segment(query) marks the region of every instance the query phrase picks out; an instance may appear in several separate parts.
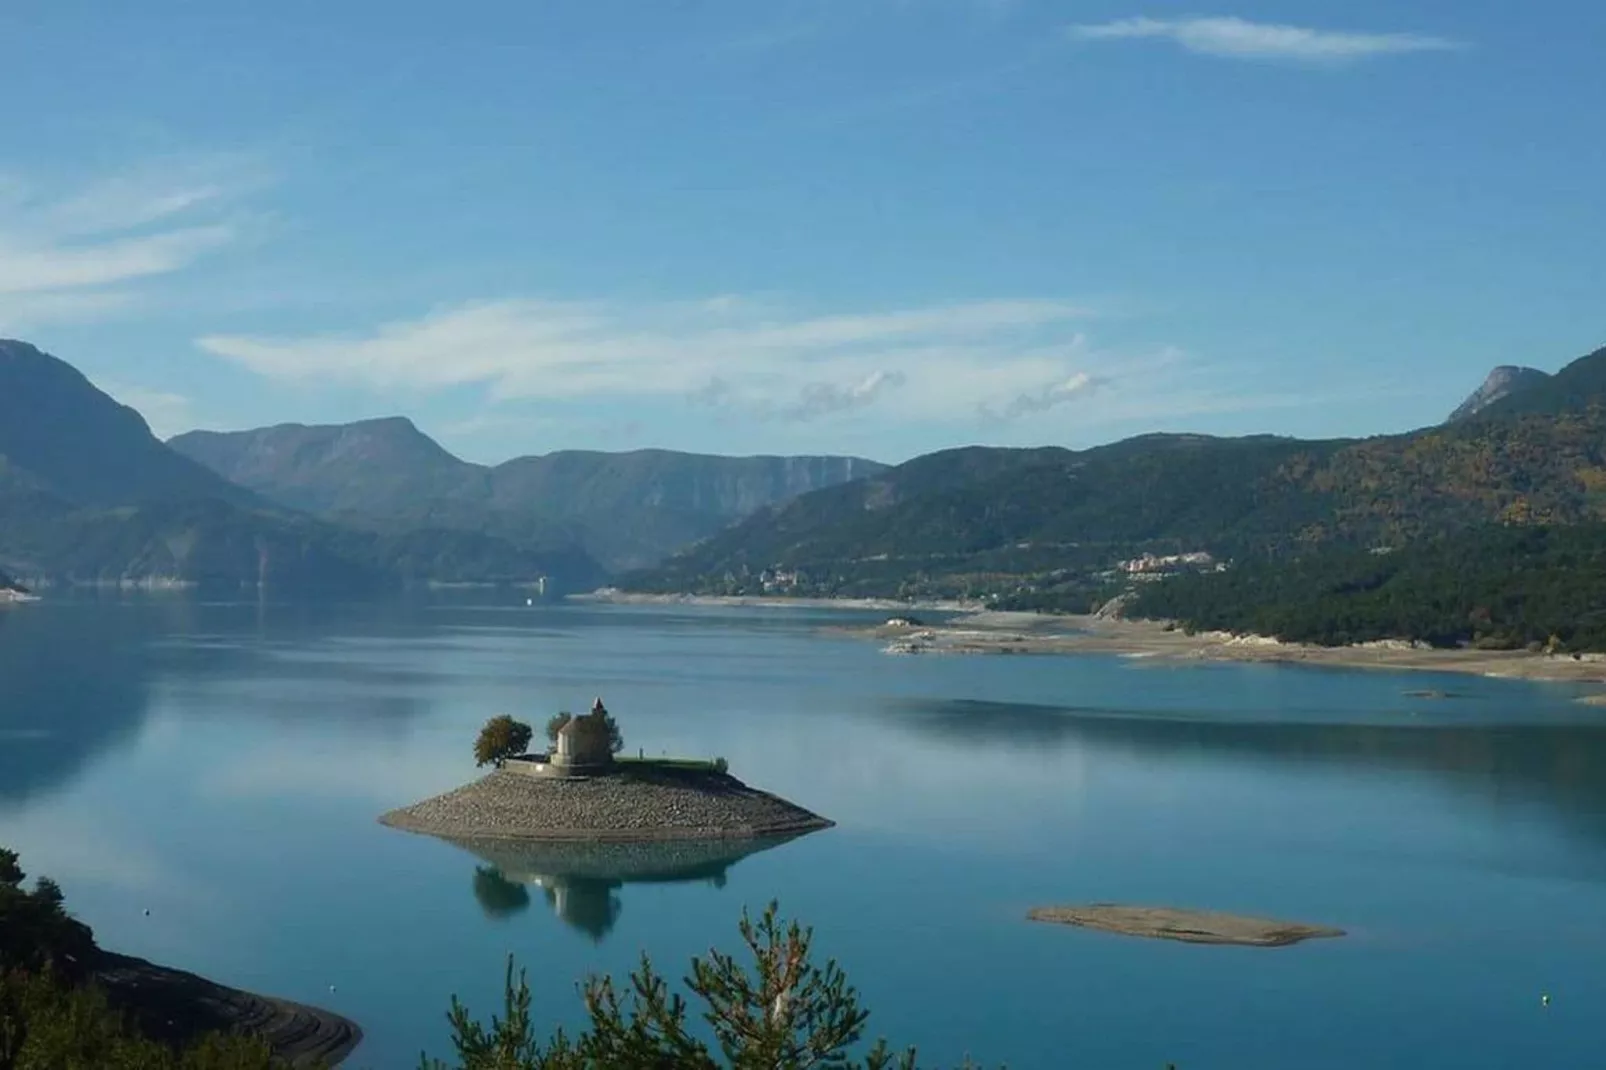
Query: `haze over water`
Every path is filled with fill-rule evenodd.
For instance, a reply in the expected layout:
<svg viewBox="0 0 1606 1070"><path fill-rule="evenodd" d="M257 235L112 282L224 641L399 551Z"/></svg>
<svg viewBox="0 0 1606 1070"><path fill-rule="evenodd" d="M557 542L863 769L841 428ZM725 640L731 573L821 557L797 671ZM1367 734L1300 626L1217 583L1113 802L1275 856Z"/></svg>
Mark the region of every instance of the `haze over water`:
<svg viewBox="0 0 1606 1070"><path fill-rule="evenodd" d="M20 849L28 872L53 875L105 945L243 987L327 1006L356 1018L368 1036L349 1066L387 1068L448 1051L443 1011L454 991L485 1017L495 1010L507 953L527 968L543 1021L578 1023L577 978L595 970L624 975L644 949L672 977L709 945L733 948L739 911L778 898L843 965L872 1011L871 1028L945 1066L969 1052L991 1066L1210 1069L1587 1066L1601 1059L1597 1010L1606 1003L1606 715L1573 702L1569 688L1447 676L1313 671L1262 665L1169 666L1119 657L887 657L872 644L818 630L865 616L846 612L440 604L304 607L152 601L55 601L0 615L0 843ZM472 778L471 736L487 716L504 711L537 723L601 694L620 720L629 750L725 756L738 776L835 819L837 828L736 858L675 859L635 870L655 879L546 879L550 892L453 845L380 827L376 815ZM1027 924L1029 906L1095 900L1221 909L1345 927L1348 937L1276 950L1190 946Z"/></svg>

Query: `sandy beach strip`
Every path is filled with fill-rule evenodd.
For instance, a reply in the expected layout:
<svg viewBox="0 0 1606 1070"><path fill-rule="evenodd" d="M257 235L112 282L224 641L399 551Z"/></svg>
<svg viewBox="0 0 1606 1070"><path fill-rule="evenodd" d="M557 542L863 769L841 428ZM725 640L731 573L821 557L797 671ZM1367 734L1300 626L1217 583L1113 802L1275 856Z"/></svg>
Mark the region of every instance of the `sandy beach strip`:
<svg viewBox="0 0 1606 1070"><path fill-rule="evenodd" d="M750 595L730 596L640 593L605 588L586 593L566 595L565 601L590 604L779 608L857 609L893 612L944 611L964 611L978 609L977 603L935 600L910 602L893 599L865 598L818 598Z"/></svg>
<svg viewBox="0 0 1606 1070"><path fill-rule="evenodd" d="M1043 654L1106 653L1154 661L1194 661L1286 663L1348 668L1465 673L1490 677L1583 683L1606 683L1606 654L1552 655L1531 652L1433 648L1397 640L1338 647L1282 642L1272 638L1215 632L1190 634L1159 621L1102 619L1097 617L982 611L951 619L939 625L885 625L864 629L839 629L887 643L891 653ZM1606 705L1606 696L1591 696L1587 701Z"/></svg>

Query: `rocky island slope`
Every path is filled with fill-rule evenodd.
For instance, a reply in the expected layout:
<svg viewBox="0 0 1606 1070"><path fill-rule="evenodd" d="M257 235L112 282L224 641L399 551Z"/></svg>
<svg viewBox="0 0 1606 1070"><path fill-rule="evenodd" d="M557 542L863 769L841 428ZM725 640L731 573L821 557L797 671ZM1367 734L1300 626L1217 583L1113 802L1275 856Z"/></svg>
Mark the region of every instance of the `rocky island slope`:
<svg viewBox="0 0 1606 1070"><path fill-rule="evenodd" d="M765 838L798 834L831 827L834 822L711 767L647 762L620 762L608 775L583 778L540 778L503 768L455 790L385 814L380 819L386 826L449 838L616 842Z"/></svg>

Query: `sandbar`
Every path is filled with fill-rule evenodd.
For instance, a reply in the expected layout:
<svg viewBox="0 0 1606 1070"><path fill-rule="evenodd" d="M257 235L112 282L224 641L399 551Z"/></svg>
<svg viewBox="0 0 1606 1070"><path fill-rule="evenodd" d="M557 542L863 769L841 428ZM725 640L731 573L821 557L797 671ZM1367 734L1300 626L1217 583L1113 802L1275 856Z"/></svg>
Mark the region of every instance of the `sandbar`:
<svg viewBox="0 0 1606 1070"><path fill-rule="evenodd" d="M1029 920L1084 927L1119 934L1203 944L1267 947L1289 946L1308 939L1333 938L1345 935L1341 929L1206 911L1110 904L1093 904L1085 906L1037 907L1028 912Z"/></svg>

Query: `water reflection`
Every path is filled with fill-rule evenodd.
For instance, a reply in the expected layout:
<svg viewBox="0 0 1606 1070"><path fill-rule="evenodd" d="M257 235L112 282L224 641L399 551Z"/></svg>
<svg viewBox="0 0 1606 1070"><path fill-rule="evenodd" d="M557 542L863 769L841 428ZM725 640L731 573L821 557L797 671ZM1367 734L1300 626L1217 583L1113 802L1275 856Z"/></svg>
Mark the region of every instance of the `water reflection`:
<svg viewBox="0 0 1606 1070"><path fill-rule="evenodd" d="M1083 746L1145 758L1225 757L1272 768L1301 763L1367 768L1387 767L1427 775L1447 788L1501 807L1527 803L1542 805L1565 827L1606 846L1606 725L1582 711L1575 721L1491 715L1459 704L1449 709L1404 711L1396 722L1340 723L1333 720L1271 720L1272 714L1229 719L1203 715L1169 716L1143 711L968 700L904 700L886 704L893 720L920 734L971 747L1031 748Z"/></svg>
<svg viewBox="0 0 1606 1070"><path fill-rule="evenodd" d="M629 884L705 883L714 888L724 887L729 869L742 859L791 841L797 835L753 840L711 840L640 843L533 842L447 838L451 842L487 863L476 867L472 882L474 897L488 918L505 919L526 911L532 902L529 888L540 888L550 908L566 923L599 944L616 925L623 909L621 890Z"/></svg>
<svg viewBox="0 0 1606 1070"><path fill-rule="evenodd" d="M71 779L95 757L136 734L147 714L149 695L149 661L134 622L111 606L106 612L65 615L43 606L28 606L0 611L0 748L0 802L22 801Z"/></svg>

